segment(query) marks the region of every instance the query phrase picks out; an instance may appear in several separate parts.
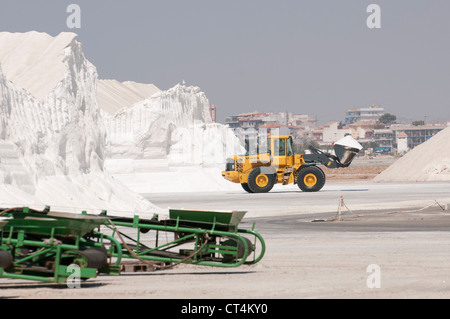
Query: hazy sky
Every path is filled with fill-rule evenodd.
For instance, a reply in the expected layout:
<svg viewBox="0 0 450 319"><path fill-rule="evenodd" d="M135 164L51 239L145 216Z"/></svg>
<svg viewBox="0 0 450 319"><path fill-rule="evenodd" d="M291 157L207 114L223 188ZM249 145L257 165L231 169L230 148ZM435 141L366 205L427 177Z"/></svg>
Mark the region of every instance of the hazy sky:
<svg viewBox="0 0 450 319"><path fill-rule="evenodd" d="M347 109L378 104L402 120L425 120L429 122L450 118L450 0L341 0L280 0L276 1L256 0L131 0L127 1L85 0L42 0L38 1L2 0L0 7L0 31L23 32L34 30L56 35L68 31L77 33L86 57L96 66L100 77L156 84L163 91L184 80L186 84L198 86L205 92L211 103L218 104L218 121L223 121L227 115L253 111L285 111L316 116L320 123L343 120ZM367 6L373 3L381 7L381 29L368 29L366 22L370 14L366 12ZM65 11L71 2L81 7L81 29L69 29L66 22L70 14Z"/></svg>

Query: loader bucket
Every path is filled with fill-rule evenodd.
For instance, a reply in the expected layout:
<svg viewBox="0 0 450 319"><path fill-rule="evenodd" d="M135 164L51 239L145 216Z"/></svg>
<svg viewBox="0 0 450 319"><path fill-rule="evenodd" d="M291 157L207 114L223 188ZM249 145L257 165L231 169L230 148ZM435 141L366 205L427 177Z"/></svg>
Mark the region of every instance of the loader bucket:
<svg viewBox="0 0 450 319"><path fill-rule="evenodd" d="M340 140L334 144L334 149L335 153L339 160L341 164L346 166L350 164L353 160L354 158L362 148L362 146L354 139L349 135Z"/></svg>

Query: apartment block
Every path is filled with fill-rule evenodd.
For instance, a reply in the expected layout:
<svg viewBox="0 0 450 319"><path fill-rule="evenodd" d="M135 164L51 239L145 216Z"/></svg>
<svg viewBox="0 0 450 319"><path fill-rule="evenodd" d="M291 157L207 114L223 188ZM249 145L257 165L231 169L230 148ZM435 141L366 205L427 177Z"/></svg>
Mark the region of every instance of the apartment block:
<svg viewBox="0 0 450 319"><path fill-rule="evenodd" d="M351 124L362 121L378 121L380 117L384 114L384 108L383 108L378 105L371 105L371 106L364 108L348 109L345 115L345 124Z"/></svg>

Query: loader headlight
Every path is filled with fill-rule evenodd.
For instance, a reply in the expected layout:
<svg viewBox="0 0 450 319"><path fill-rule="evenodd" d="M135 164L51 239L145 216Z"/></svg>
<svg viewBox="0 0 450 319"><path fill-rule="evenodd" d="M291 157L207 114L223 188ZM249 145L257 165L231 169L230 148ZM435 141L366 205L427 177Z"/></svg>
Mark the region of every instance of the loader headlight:
<svg viewBox="0 0 450 319"><path fill-rule="evenodd" d="M229 158L226 160L226 164L225 171L235 171L235 164L234 159Z"/></svg>

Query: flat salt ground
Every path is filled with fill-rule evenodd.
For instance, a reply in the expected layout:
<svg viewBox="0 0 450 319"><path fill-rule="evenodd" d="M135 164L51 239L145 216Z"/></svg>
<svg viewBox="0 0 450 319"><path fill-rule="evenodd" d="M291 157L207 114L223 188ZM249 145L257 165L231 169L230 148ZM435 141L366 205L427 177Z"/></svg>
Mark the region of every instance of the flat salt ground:
<svg viewBox="0 0 450 319"><path fill-rule="evenodd" d="M301 192L296 185L275 185L271 192L262 194L248 194L237 185L235 190L203 192L180 192L175 195L168 193L150 193L142 195L156 205L162 208L173 207L199 209L234 210L245 210L249 213L245 217L281 216L279 215L294 214L325 213L332 212L333 216L337 211L341 195L348 208L352 211L377 210L415 210L430 205L438 206L435 200L443 206L450 203L450 182L394 183L376 183L368 181L353 181L351 182L327 182L321 191L314 193Z"/></svg>
<svg viewBox="0 0 450 319"><path fill-rule="evenodd" d="M329 182L321 192L310 194L296 191L295 187L278 187L268 194L248 194L242 191L164 194L147 194L158 205L191 205L198 208L230 209L244 206L249 208L249 212L244 218L241 228L250 228L255 221L255 230L261 233L266 242L266 254L259 264L228 269L187 265L180 265L170 270L142 273L127 272L119 276L100 276L82 283L81 289L62 289L65 285L51 285L29 281L0 278L0 296L12 298L54 299L73 298L90 299L94 298L125 299L185 299L187 295L192 299L211 299L261 298L268 299L335 298L450 298L450 233L445 230L445 225L449 225L449 210L443 211L436 205L432 209L410 214L396 214L374 217L354 218L347 214L342 222L313 223L305 218L312 220L314 216L334 215L339 197L343 196L347 205L356 210L366 207L391 210L395 208L406 210L414 203L424 205L437 198L443 205L448 195L449 183L384 183L354 182L336 183ZM367 267L374 264L381 268L381 288L369 288ZM395 224L402 226L401 232L390 226Z"/></svg>
<svg viewBox="0 0 450 319"><path fill-rule="evenodd" d="M450 275L448 271L450 264L450 233L436 230L392 232L383 230L365 232L357 221L344 222L339 224L354 227L352 231L330 231L322 228L296 229L301 223L296 223L283 229L273 228L269 222L261 233L266 241L267 249L264 257L257 265L234 268L220 268L180 265L170 270L142 273L125 273L119 276L102 276L83 282L81 289L62 289L65 285L51 285L29 281L0 278L0 296L12 298L54 299L73 298L90 299L94 298L123 299L185 299L187 295L191 299L244 299L259 298L263 299L340 298L446 298L450 297ZM376 264L380 267L381 288L371 288L366 284L370 274L367 270L368 266ZM407 222L408 215L398 215L385 218L385 222L394 216L396 222ZM376 221L376 219L361 221L365 224ZM319 225L318 223L308 223L309 227Z"/></svg>

